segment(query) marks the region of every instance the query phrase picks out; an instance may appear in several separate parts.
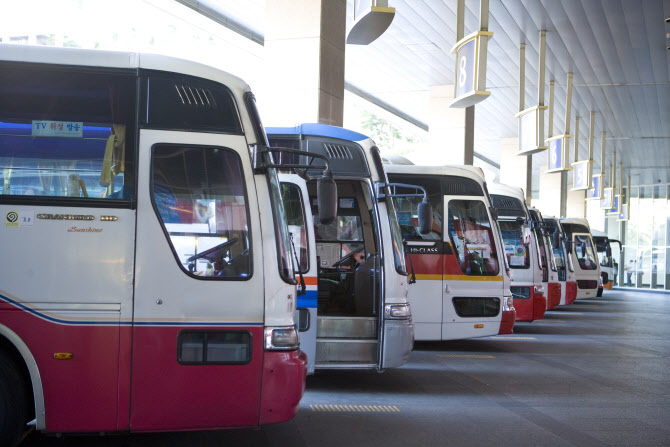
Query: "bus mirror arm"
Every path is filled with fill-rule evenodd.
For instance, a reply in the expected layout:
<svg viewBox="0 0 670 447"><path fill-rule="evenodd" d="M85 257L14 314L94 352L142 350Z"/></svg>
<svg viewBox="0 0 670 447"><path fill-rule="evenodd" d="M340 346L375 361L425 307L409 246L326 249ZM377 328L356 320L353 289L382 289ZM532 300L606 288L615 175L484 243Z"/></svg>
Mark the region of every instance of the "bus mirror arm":
<svg viewBox="0 0 670 447"><path fill-rule="evenodd" d="M257 145L252 148L253 160L253 168L255 173L264 173L268 168L289 169L294 169L296 173L306 180L311 180L315 179L307 175L307 169L313 169L322 170L323 174L317 180L317 198L319 214L319 219L321 224L329 224L333 222L337 215L337 204L338 200L337 187L330 169L328 158L324 155L290 148L258 146ZM267 156L262 157L263 154L284 153L306 156L312 159L309 164L292 163L278 164L272 159ZM324 165L313 165L312 163L316 158L324 160Z"/></svg>
<svg viewBox="0 0 670 447"><path fill-rule="evenodd" d="M423 197L422 201L418 205L417 212L419 231L423 235L431 233L433 222L433 212L432 207L428 201L427 192L425 188L419 185L399 183L387 183L377 182L375 184L377 199L381 200L387 197L398 198L402 198ZM402 194L390 193L390 187L399 187L411 189L421 190L421 193ZM388 192L389 193L383 191L386 187Z"/></svg>

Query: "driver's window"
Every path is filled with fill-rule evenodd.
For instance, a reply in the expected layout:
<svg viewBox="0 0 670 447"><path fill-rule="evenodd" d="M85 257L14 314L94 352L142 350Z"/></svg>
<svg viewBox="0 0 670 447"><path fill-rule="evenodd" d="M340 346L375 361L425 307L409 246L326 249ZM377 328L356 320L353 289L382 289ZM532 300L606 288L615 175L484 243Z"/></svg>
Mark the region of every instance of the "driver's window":
<svg viewBox="0 0 670 447"><path fill-rule="evenodd" d="M152 153L151 193L154 206L180 267L188 274L196 278L219 279L248 279L251 275L250 239L248 221L248 204L240 157L232 150L216 147L171 145L165 144L153 146Z"/></svg>

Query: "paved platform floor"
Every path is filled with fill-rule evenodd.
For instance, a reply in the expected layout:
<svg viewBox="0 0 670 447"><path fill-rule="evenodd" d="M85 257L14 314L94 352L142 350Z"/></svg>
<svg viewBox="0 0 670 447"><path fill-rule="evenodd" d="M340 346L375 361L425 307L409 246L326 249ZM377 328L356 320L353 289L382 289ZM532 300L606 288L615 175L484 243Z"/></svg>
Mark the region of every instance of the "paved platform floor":
<svg viewBox="0 0 670 447"><path fill-rule="evenodd" d="M627 291L606 291L602 299L583 300L551 312L541 321L517 324L513 335L461 341L418 343L407 366L382 373L332 372L310 377L299 413L293 421L255 430L105 436L70 436L59 439L31 433L21 447L48 446L170 447L175 446L377 446L666 446L670 445L670 295Z"/></svg>

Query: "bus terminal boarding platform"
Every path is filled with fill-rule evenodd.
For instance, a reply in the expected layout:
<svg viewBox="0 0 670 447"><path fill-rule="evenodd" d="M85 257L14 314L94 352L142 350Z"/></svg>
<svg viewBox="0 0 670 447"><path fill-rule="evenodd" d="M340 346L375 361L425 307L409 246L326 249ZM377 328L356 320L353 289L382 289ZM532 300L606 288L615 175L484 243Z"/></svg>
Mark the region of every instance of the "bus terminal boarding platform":
<svg viewBox="0 0 670 447"><path fill-rule="evenodd" d="M418 342L407 364L384 372L331 371L308 377L307 388L296 417L291 421L254 430L242 430L97 436L68 436L57 438L30 433L20 447L83 446L127 447L218 446L348 446L665 446L670 445L670 348L670 295L617 289L607 292L603 298L582 300L547 313L545 319L529 323L517 323L512 335L446 342Z"/></svg>

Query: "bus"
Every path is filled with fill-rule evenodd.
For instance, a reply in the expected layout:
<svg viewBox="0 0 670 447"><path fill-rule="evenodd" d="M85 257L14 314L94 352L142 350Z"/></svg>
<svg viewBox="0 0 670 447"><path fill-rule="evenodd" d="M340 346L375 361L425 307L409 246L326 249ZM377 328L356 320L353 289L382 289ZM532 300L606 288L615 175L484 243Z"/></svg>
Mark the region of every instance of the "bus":
<svg viewBox="0 0 670 447"><path fill-rule="evenodd" d="M570 244L568 242L559 219L552 217L544 218L546 226L547 232L550 236L554 261L558 271L558 280L562 284L561 297L559 305L568 305L573 303L577 295L577 283L575 277L574 269L569 251Z"/></svg>
<svg viewBox="0 0 670 447"><path fill-rule="evenodd" d="M414 328L407 292L410 279L396 211L388 186L379 150L368 136L335 126L305 123L294 127L266 127L271 146L293 148L326 157L338 191L336 218L331 224L320 223L317 218L322 211L315 200L317 183L311 178L312 169L300 170L292 178L282 177L285 198L288 204L290 225L294 230L293 243L300 241L296 252L302 252L299 270L303 275L307 293L298 300L302 350L308 353L308 371L335 369L359 369L380 370L400 366L406 362L413 348ZM288 168L302 159L283 154L278 162Z"/></svg>
<svg viewBox="0 0 670 447"><path fill-rule="evenodd" d="M592 229L591 233L596 249L600 267L602 280L604 289L612 290L613 285L617 283L619 273L620 255L622 248L620 241L613 239L609 239L605 233L598 230ZM613 250L613 245L617 245L618 251Z"/></svg>
<svg viewBox="0 0 670 447"><path fill-rule="evenodd" d="M601 285L600 267L597 256L588 221L582 218L563 218L560 221L566 235L566 240L570 242L570 254L575 271L575 276L578 288L576 299L593 298L599 294L598 290Z"/></svg>
<svg viewBox="0 0 670 447"><path fill-rule="evenodd" d="M512 333L516 315L508 283L504 279L509 278L500 236L486 189L483 173L479 168L440 166L418 166L406 164L385 164L390 182L419 185L426 190L433 212L433 225L428 235L419 232L417 201L411 197L397 199L399 222L408 251L409 264L416 276L416 283L408 290L415 328L415 340L452 340ZM412 192L412 188L396 187L396 191L401 196Z"/></svg>
<svg viewBox="0 0 670 447"><path fill-rule="evenodd" d="M538 255L542 266L543 276L543 287L546 292L547 304L547 310L555 310L560 303L562 292L562 286L558 279L558 275L557 268L554 257L552 254L552 246L548 234L546 225L540 211L533 207L529 207L529 212L533 229L532 230L535 234L535 239L538 243Z"/></svg>
<svg viewBox="0 0 670 447"><path fill-rule="evenodd" d="M27 423L44 433L168 431L252 427L285 421L295 416L305 387L307 360L300 348L295 316L297 293L288 231L277 175L250 88L236 77L204 65L158 55L0 44L0 214L4 223L0 228L0 389L0 446L16 446Z"/></svg>
<svg viewBox="0 0 670 447"><path fill-rule="evenodd" d="M513 297L513 304L516 311L516 321L532 321L544 318L547 307L547 300L544 294L543 280L544 274L539 255L539 245L536 232L531 230L530 216L525 201L523 189L493 182L489 187L492 203L497 213L499 226L502 237L507 263L510 268L511 285L510 289Z"/></svg>

